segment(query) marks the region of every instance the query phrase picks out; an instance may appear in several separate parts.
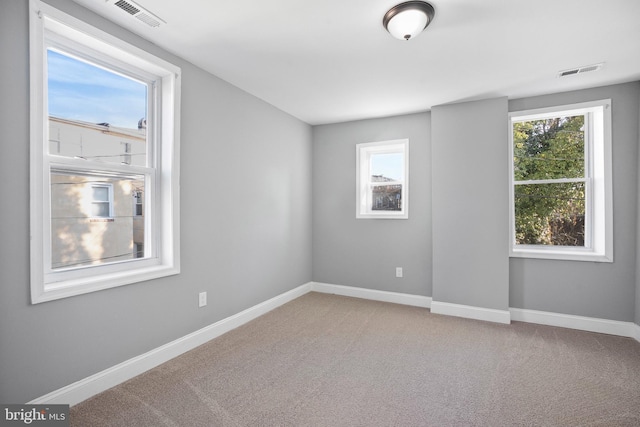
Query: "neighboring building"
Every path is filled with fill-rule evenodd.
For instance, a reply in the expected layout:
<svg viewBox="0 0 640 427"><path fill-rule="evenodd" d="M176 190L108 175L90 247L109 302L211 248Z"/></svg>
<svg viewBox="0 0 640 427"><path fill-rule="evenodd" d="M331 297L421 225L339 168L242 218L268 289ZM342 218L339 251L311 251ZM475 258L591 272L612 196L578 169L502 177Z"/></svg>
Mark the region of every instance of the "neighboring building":
<svg viewBox="0 0 640 427"><path fill-rule="evenodd" d="M62 167L51 170L51 210L52 268L55 269L125 260L144 256L144 179L143 175L125 176L107 176L89 172L85 174L65 171ZM117 128L105 123L99 124L49 117L49 147L51 154L103 162L142 166L146 164L146 128L144 120L139 121L139 129Z"/></svg>
<svg viewBox="0 0 640 427"><path fill-rule="evenodd" d="M372 210L401 211L402 209L402 184L395 185L375 186L372 193ZM372 175L371 182L391 182L395 180L382 176L384 175Z"/></svg>

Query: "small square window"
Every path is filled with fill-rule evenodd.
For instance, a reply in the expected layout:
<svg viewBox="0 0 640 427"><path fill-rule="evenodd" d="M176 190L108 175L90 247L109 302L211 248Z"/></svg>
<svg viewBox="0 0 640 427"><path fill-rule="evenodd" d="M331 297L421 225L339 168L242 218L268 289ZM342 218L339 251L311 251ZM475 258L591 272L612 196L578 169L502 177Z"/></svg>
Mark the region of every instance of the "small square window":
<svg viewBox="0 0 640 427"><path fill-rule="evenodd" d="M112 217L112 209L111 209L113 197L113 187L109 184L91 185L92 192L91 213L93 217L107 218Z"/></svg>
<svg viewBox="0 0 640 427"><path fill-rule="evenodd" d="M408 219L408 139L399 140L356 144L356 151L357 187L356 212L356 218Z"/></svg>

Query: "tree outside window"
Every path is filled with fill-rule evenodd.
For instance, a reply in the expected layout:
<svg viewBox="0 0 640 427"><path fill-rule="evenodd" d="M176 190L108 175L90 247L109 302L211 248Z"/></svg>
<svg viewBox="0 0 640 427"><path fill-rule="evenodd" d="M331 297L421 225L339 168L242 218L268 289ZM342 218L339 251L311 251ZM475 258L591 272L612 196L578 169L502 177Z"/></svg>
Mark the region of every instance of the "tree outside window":
<svg viewBox="0 0 640 427"><path fill-rule="evenodd" d="M584 116L570 116L520 122L513 124L515 200L515 235L517 244L534 244L568 246L585 246L585 200L586 196Z"/></svg>

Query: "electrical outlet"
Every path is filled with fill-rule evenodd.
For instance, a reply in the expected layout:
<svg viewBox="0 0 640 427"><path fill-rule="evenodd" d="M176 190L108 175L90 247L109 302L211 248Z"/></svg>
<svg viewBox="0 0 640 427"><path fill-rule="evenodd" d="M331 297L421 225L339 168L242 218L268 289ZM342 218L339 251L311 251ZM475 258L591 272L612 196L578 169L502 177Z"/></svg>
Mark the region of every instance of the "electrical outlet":
<svg viewBox="0 0 640 427"><path fill-rule="evenodd" d="M402 267L396 267L396 277L398 278L402 278L403 276L403 271Z"/></svg>
<svg viewBox="0 0 640 427"><path fill-rule="evenodd" d="M199 307L203 307L207 305L207 293L206 291L204 292L200 292L199 295Z"/></svg>

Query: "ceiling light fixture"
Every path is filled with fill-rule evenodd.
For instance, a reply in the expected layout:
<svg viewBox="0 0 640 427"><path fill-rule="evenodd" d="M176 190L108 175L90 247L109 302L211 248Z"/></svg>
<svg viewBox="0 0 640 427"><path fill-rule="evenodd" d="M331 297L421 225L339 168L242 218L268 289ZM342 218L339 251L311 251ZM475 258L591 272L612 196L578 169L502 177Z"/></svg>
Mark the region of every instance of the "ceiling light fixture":
<svg viewBox="0 0 640 427"><path fill-rule="evenodd" d="M409 1L397 5L390 9L384 16L383 21L383 25L388 32L397 39L406 40L413 38L419 34L430 24L433 19L435 11L432 5L423 1Z"/></svg>

